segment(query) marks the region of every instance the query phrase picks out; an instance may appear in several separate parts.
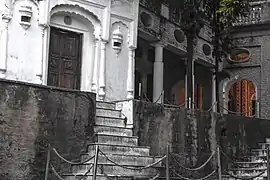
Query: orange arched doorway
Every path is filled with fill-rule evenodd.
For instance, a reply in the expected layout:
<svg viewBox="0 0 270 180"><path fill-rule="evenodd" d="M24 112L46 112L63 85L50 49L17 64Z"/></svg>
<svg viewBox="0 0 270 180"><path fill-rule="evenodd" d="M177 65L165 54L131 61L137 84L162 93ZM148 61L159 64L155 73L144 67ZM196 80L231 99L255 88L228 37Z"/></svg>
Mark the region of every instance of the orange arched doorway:
<svg viewBox="0 0 270 180"><path fill-rule="evenodd" d="M251 81L247 80L242 80L233 84L229 92L228 103L228 109L233 112L236 112L244 116L246 116L250 117L255 115L256 111L256 90L254 85Z"/></svg>

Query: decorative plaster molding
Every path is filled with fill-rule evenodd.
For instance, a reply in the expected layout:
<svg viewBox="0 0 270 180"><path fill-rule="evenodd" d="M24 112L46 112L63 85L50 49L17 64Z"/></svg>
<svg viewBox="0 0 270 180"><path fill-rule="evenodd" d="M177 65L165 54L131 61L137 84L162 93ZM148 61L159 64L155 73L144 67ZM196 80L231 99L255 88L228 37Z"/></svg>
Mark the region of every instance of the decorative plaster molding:
<svg viewBox="0 0 270 180"><path fill-rule="evenodd" d="M102 29L101 22L98 17L98 16L86 9L76 4L72 5L73 4L62 4L60 3L52 7L50 13L50 17L55 14L61 12L69 13L81 16L85 18L90 22L93 24L94 28L94 33L95 38L98 38L101 34Z"/></svg>
<svg viewBox="0 0 270 180"><path fill-rule="evenodd" d="M96 25L100 25L101 23L101 21L97 15L85 8L77 4L73 3L67 4L63 3L59 3L54 6L51 7L49 11L50 11L50 16L58 12L64 12L73 13L84 17L89 20Z"/></svg>

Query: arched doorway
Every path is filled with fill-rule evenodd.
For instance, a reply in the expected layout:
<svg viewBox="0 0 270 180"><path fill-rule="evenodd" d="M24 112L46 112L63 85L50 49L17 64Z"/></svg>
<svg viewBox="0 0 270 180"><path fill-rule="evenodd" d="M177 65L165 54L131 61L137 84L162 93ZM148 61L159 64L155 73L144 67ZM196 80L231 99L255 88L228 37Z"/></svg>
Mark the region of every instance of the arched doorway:
<svg viewBox="0 0 270 180"><path fill-rule="evenodd" d="M232 85L229 92L228 99L228 107L229 111L237 113L241 115L250 117L255 115L256 113L256 90L254 85L251 81L247 80L240 80Z"/></svg>
<svg viewBox="0 0 270 180"><path fill-rule="evenodd" d="M53 86L62 87L72 89L77 89L85 91L91 91L92 82L94 81L94 72L95 65L98 58L98 52L100 44L99 40L101 25L97 17L91 12L77 5L62 4L51 7L49 20L50 26L47 39L48 47L46 50L47 55L47 60L45 70L47 78L47 84Z"/></svg>

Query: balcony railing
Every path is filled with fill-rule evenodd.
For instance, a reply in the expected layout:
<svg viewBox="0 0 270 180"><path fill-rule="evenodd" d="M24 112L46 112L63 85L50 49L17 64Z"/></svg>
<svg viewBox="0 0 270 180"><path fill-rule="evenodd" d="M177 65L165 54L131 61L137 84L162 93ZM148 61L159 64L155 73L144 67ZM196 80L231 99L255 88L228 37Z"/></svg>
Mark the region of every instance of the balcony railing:
<svg viewBox="0 0 270 180"><path fill-rule="evenodd" d="M236 26L247 25L254 24L258 24L263 22L263 14L266 6L266 2L265 0L261 0L261 1L256 0L251 2L251 10L249 15L244 17L240 17L238 18L238 22L233 25ZM145 7L149 10L159 15L161 14L161 3L157 3L157 0L140 0L140 4ZM181 23L181 12L179 8L171 6L169 6L169 15L168 20L174 23L179 24Z"/></svg>
<svg viewBox="0 0 270 180"><path fill-rule="evenodd" d="M265 4L265 1L258 1L256 2L252 2L251 5L251 10L248 16L244 17L240 17L238 20L238 22L234 24L235 26L248 25L254 24L258 24L263 22L263 12Z"/></svg>

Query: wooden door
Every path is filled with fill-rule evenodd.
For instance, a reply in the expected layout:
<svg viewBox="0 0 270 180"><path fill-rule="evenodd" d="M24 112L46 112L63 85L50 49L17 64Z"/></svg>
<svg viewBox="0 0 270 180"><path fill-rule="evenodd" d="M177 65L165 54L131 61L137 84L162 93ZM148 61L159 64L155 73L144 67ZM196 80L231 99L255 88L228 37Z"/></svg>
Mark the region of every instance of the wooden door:
<svg viewBox="0 0 270 180"><path fill-rule="evenodd" d="M82 34L77 33L56 28L52 27L51 29L50 42L49 54L48 71L48 85L53 86L72 89L80 89L81 64L82 38Z"/></svg>

